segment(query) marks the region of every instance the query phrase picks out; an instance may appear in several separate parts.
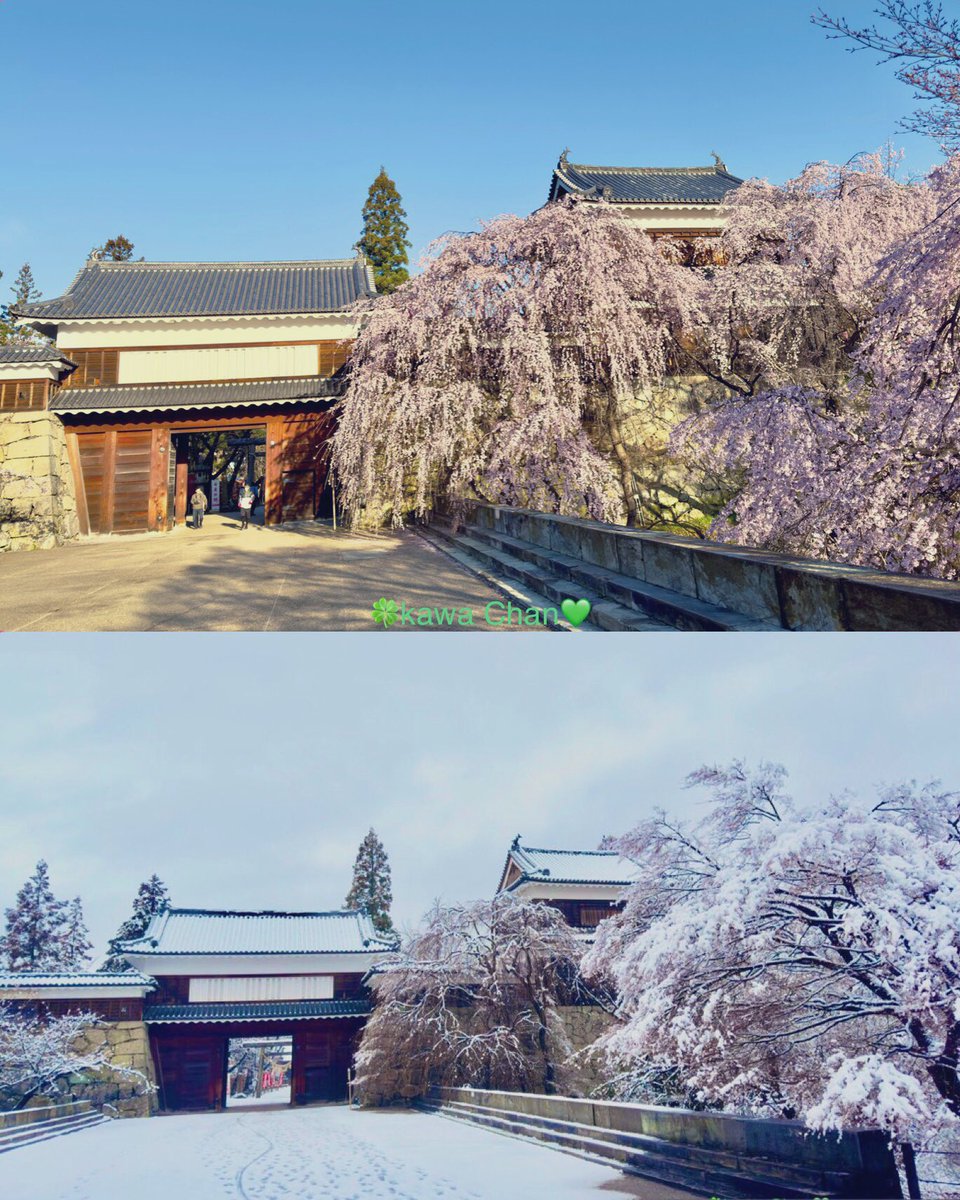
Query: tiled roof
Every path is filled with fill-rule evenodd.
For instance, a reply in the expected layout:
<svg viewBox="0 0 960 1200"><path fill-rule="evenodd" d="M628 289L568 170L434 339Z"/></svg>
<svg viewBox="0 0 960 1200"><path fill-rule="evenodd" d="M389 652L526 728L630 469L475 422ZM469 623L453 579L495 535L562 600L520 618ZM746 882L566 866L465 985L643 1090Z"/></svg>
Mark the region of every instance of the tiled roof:
<svg viewBox="0 0 960 1200"><path fill-rule="evenodd" d="M267 403L290 403L305 400L337 397L342 392L342 385L338 380L318 377L225 383L136 385L84 388L61 388L51 400L49 406L52 411L66 413L137 411L151 411L232 406Z"/></svg>
<svg viewBox="0 0 960 1200"><path fill-rule="evenodd" d="M54 346L39 347L10 344L0 345L0 363L37 363L60 362L75 366L75 364Z"/></svg>
<svg viewBox="0 0 960 1200"><path fill-rule="evenodd" d="M373 953L392 948L393 941L377 934L367 914L351 910L299 913L264 911L250 912L179 908L168 908L155 915L141 938L122 943L121 948L124 952L157 955L260 954Z"/></svg>
<svg viewBox="0 0 960 1200"><path fill-rule="evenodd" d="M123 972L78 972L0 971L0 989L58 987L71 986L95 988L128 985L143 986L151 988L157 986L152 978L137 971L130 970Z"/></svg>
<svg viewBox="0 0 960 1200"><path fill-rule="evenodd" d="M14 310L17 316L44 321L85 318L210 316L342 312L361 297L376 295L372 270L362 259L290 262L184 263L87 261L63 296L19 306Z"/></svg>
<svg viewBox="0 0 960 1200"><path fill-rule="evenodd" d="M743 180L729 173L723 165L673 168L596 166L571 163L562 157L553 174L549 198L553 200L564 194L585 195L605 198L615 203L684 204L720 204Z"/></svg>
<svg viewBox="0 0 960 1200"><path fill-rule="evenodd" d="M248 1003L208 1003L149 1007L145 1010L144 1019L148 1024L191 1022L293 1020L367 1015L371 1009L370 1002L363 1000L315 1000L311 1001Z"/></svg>
<svg viewBox="0 0 960 1200"><path fill-rule="evenodd" d="M559 850L528 847L515 844L510 850L507 862L514 861L522 875L511 887L525 881L571 884L627 885L636 879L638 872L636 864L612 851Z"/></svg>

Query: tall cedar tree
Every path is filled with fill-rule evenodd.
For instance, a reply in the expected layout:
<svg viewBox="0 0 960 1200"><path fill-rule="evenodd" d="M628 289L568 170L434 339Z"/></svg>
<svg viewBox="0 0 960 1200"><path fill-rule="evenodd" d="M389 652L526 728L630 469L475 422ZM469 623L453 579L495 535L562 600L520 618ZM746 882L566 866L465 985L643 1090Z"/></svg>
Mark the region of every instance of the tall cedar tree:
<svg viewBox="0 0 960 1200"><path fill-rule="evenodd" d="M134 939L143 935L151 918L169 904L169 894L166 885L154 873L147 881L141 884L133 903L132 914L119 928L116 935L108 943L108 955L101 967L101 971L123 971L129 969L129 964L118 949L121 942Z"/></svg>
<svg viewBox="0 0 960 1200"><path fill-rule="evenodd" d="M381 171L371 185L363 209L363 231L357 247L373 266L376 286L378 293L392 293L409 278L407 248L410 244L406 237L408 230L400 195L394 182L381 166Z"/></svg>
<svg viewBox="0 0 960 1200"><path fill-rule="evenodd" d="M17 326L11 311L21 305L41 299L41 292L36 287L30 263L24 263L19 270L11 290L13 297L11 303L0 305L0 343L31 341L33 335Z"/></svg>
<svg viewBox="0 0 960 1200"><path fill-rule="evenodd" d="M16 308L22 305L31 303L41 298L41 291L36 287L30 264L25 262L20 268L12 288L14 299L12 307Z"/></svg>
<svg viewBox="0 0 960 1200"><path fill-rule="evenodd" d="M345 902L348 908L362 909L369 915L376 930L383 933L391 931L393 927L389 912L392 901L391 871L385 848L372 827L360 845L353 868L353 881Z"/></svg>
<svg viewBox="0 0 960 1200"><path fill-rule="evenodd" d="M90 948L79 898L71 902L56 899L51 890L47 863L41 859L34 874L20 889L15 906L6 910L6 934L0 941L0 948L10 971L45 970L52 971L81 969Z"/></svg>

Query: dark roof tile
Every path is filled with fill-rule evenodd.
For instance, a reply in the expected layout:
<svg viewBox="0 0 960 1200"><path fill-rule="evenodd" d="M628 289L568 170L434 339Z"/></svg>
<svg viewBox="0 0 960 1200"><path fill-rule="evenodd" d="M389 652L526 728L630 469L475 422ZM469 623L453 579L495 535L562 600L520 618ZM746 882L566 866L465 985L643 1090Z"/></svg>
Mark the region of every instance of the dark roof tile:
<svg viewBox="0 0 960 1200"><path fill-rule="evenodd" d="M242 382L192 384L127 385L89 388L73 387L61 388L51 400L49 406L52 411L62 413L77 413L143 411L161 411L271 403L290 403L313 399L334 398L342 392L342 385L337 379L310 377Z"/></svg>
<svg viewBox="0 0 960 1200"><path fill-rule="evenodd" d="M15 311L18 316L46 321L124 317L175 317L339 312L347 309L358 299L375 295L372 270L362 259L248 263L183 263L87 261L63 296L20 306Z"/></svg>
<svg viewBox="0 0 960 1200"><path fill-rule="evenodd" d="M595 166L571 163L561 159L553 174L549 199L553 200L564 194L605 198L615 203L698 204L720 204L743 180L731 174L721 166L663 168Z"/></svg>

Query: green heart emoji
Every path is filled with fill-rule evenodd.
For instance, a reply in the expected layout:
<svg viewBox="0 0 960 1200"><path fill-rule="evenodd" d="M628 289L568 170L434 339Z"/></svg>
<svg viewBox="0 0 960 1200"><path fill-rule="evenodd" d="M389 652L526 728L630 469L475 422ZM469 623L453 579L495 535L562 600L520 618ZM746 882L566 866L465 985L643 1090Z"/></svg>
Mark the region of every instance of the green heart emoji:
<svg viewBox="0 0 960 1200"><path fill-rule="evenodd" d="M574 600L566 597L561 604L561 612L566 619L574 628L579 627L588 616L591 610L591 603L585 599Z"/></svg>

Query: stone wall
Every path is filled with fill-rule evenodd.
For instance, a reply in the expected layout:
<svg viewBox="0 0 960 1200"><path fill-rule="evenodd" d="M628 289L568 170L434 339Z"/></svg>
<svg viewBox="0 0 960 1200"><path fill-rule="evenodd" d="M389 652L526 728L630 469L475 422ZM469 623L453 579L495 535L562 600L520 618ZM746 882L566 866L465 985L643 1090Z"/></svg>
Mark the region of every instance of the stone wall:
<svg viewBox="0 0 960 1200"><path fill-rule="evenodd" d="M109 1058L114 1066L131 1068L142 1073L152 1086L156 1081L146 1025L139 1021L104 1022L87 1031L76 1045L77 1051L86 1052L107 1043ZM121 1117L148 1116L157 1109L156 1091L141 1096L136 1094L139 1089L135 1081L124 1079L105 1072L100 1076L79 1083L71 1089L77 1099L89 1100L97 1107L107 1104L112 1105Z"/></svg>
<svg viewBox="0 0 960 1200"><path fill-rule="evenodd" d="M0 551L50 548L77 537L79 530L74 482L69 462L63 425L55 414L43 411L3 413L0 417Z"/></svg>
<svg viewBox="0 0 960 1200"><path fill-rule="evenodd" d="M589 1049L617 1020L602 1008L590 1005L576 1006L563 1006L558 1011L573 1054L569 1067L570 1093L574 1095L589 1095L606 1081L601 1060L597 1055L589 1053Z"/></svg>
<svg viewBox="0 0 960 1200"><path fill-rule="evenodd" d="M796 558L747 547L702 541L696 538L630 529L612 524L476 502L462 504L467 525L499 533L575 559L601 570L591 573L592 585L609 599L644 610L643 597L654 595L649 588L638 588L639 600L630 589L632 579L763 622L769 629L818 630L960 632L960 584L811 559Z"/></svg>

